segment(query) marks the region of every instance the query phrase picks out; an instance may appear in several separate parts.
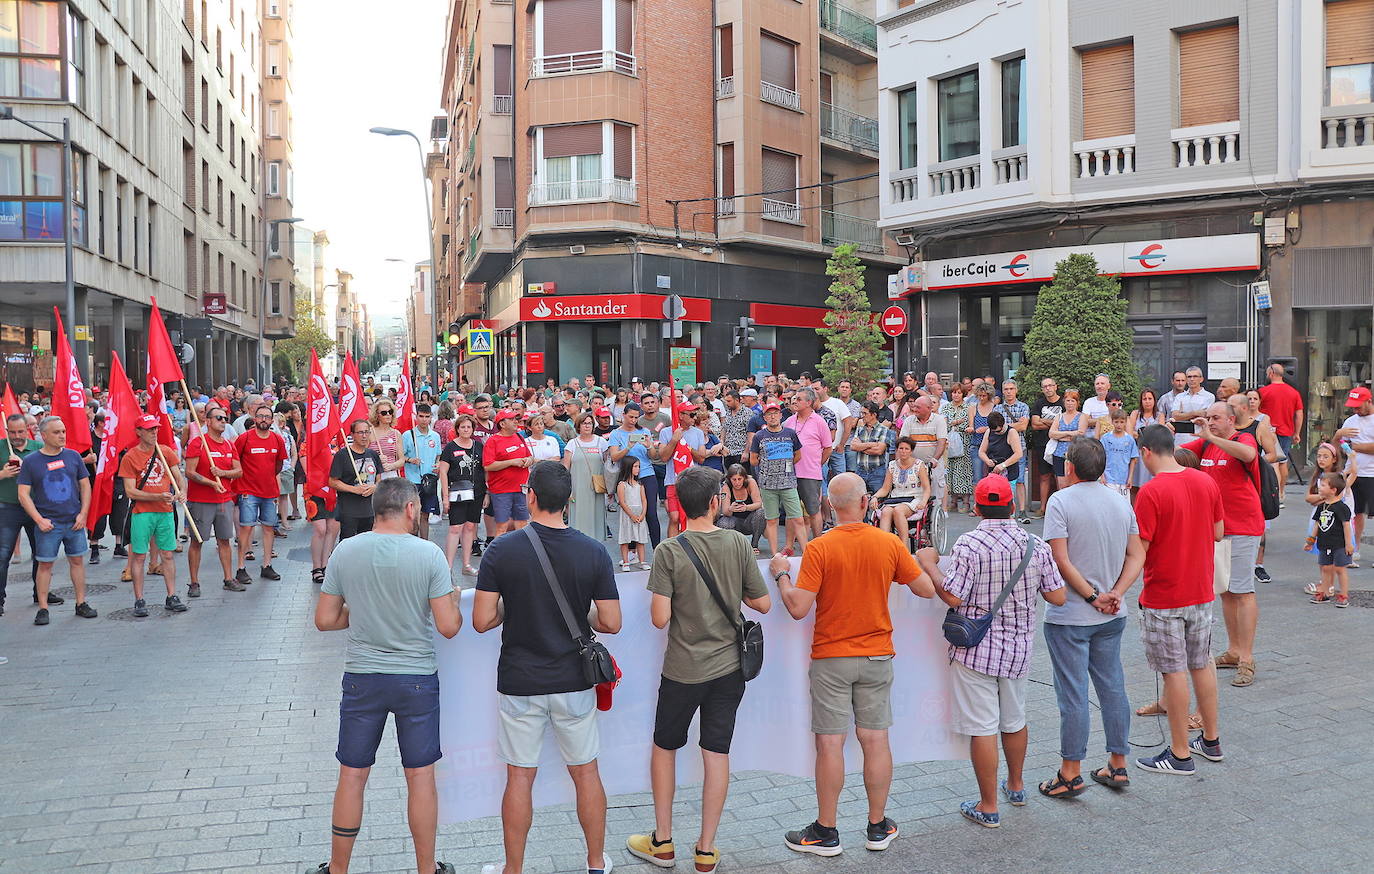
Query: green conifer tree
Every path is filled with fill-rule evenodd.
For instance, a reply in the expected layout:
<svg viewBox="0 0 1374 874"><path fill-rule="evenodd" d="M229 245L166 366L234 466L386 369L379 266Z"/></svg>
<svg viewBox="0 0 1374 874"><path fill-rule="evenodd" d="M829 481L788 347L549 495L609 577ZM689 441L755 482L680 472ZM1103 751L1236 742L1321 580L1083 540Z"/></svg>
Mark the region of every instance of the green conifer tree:
<svg viewBox="0 0 1374 874"><path fill-rule="evenodd" d="M848 378L853 384L857 396L889 374L882 333L873 318L864 282L865 268L856 255L856 247L851 243L837 246L826 267L827 274L833 278L826 303L830 310L823 318L827 327L816 330L823 339L825 349L818 369L831 387Z"/></svg>

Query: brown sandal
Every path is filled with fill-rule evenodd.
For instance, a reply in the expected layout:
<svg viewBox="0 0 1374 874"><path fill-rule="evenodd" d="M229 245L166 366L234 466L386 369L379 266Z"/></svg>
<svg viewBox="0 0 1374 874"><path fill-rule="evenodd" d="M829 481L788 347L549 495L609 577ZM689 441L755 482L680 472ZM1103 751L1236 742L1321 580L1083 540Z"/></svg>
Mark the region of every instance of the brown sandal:
<svg viewBox="0 0 1374 874"><path fill-rule="evenodd" d="M1240 664L1239 658L1229 652L1224 652L1214 658L1214 663L1217 669L1232 668L1238 668Z"/></svg>
<svg viewBox="0 0 1374 874"><path fill-rule="evenodd" d="M1168 714L1160 701L1157 700L1151 704L1135 709L1135 714L1142 717L1153 716L1162 716Z"/></svg>
<svg viewBox="0 0 1374 874"><path fill-rule="evenodd" d="M1256 668L1255 661L1241 661L1237 667L1237 673L1231 684L1233 687L1245 687L1251 685L1254 681Z"/></svg>
<svg viewBox="0 0 1374 874"><path fill-rule="evenodd" d="M1188 720L1188 730L1201 730L1203 727L1202 719L1200 713L1194 712L1189 715Z"/></svg>

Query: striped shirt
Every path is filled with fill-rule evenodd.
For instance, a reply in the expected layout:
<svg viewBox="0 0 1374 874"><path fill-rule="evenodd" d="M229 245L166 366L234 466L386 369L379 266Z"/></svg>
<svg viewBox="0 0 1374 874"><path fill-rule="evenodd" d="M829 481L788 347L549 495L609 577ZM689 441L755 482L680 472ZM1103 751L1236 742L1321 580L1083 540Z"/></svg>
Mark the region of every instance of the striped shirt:
<svg viewBox="0 0 1374 874"><path fill-rule="evenodd" d="M1050 547L1042 541L1037 545L1025 572L998 613L981 643L973 648L948 647L950 658L979 673L995 677L1020 678L1028 674L1035 631L1037 594L1062 588L1065 584L1053 560ZM983 519L975 529L959 537L951 553L952 563L945 584L946 591L964 602L957 610L961 614L974 619L984 615L990 608L1024 556L1027 534L1015 521Z"/></svg>

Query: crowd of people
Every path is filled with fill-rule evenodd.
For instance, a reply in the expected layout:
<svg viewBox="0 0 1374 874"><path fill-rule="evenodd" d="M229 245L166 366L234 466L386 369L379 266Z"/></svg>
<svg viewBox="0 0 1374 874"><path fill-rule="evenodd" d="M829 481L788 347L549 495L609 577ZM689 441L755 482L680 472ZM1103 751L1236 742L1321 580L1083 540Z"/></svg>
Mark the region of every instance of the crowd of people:
<svg viewBox="0 0 1374 874"><path fill-rule="evenodd" d="M159 443L159 416L138 419L139 443L121 457L115 511L86 538L92 456L65 450L62 420L11 415L0 464L0 575L8 569L19 531L28 531L35 564L36 624L47 624L53 563L66 551L80 617L97 615L84 598L84 563L99 563L103 531L112 532L142 613L144 573L163 575L169 611L182 611L172 561L188 531L188 599L198 597L202 538L214 537L227 591L251 585L250 561L271 581L274 539L303 517L309 523L319 630L347 630L331 859L319 871L345 872L361 825L365 784L389 713L395 716L419 871L452 871L435 857L439 698L433 635L456 636L464 619L453 580L476 577L471 622L478 633L501 629L498 744L508 777L502 812L506 874L520 873L533 817L533 786L546 730L553 733L576 790L589 874L609 871L596 715L610 684L595 679L597 638L643 618L668 631L652 741L653 829L630 837L626 851L659 867L673 866L674 760L698 711L705 780L693 858L697 871L712 872L722 857L714 839L726 799L735 713L746 692L745 608L766 614L777 601L797 620L814 615L810 694L816 749L816 819L782 838L793 851L833 857L844 849L835 818L844 778L844 739L854 729L864 756L868 850L885 850L900 832L885 808L891 781L892 583L989 626L980 640L950 647L953 731L967 736L979 796L960 805L964 817L985 828L1001 826L1000 804L1025 805L1026 692L1039 600L1048 602L1044 626L1060 712L1061 765L1037 790L1058 799L1083 793L1089 729L1088 681L1096 688L1106 737L1106 762L1085 775L1115 792L1127 788L1130 716L1120 652L1130 597L1136 599L1147 663L1164 678L1161 699L1135 712L1168 716L1170 744L1134 764L1152 773L1196 774L1195 758L1221 761L1216 669L1234 669L1237 688L1255 682L1256 583L1271 581L1263 566L1267 466L1281 482L1302 428L1301 399L1277 365L1253 393L1229 379L1209 393L1197 367L1175 374L1171 392L1144 391L1128 405L1103 374L1083 393L1046 378L1027 402L1015 381L976 377L946 384L934 373L877 386L768 375L675 388L636 379L620 390L581 381L484 393L463 385L438 395L419 385L407 430L394 427L406 397L366 384L367 414L331 440L330 495L304 491L306 391L226 387L169 402L173 445ZM1308 500L1322 579L1307 588L1314 603L1344 604L1364 518L1374 514L1374 398L1355 387L1346 402L1355 414L1319 448ZM935 507L979 519L945 556L909 541L908 528ZM621 618L616 571L646 570L651 616ZM1220 596L1228 647L1212 656L1212 603ZM106 413L97 395L89 406L97 441ZM443 548L426 536L448 517ZM1043 541L1027 530L1032 516L1044 518ZM999 783L999 738L1007 776Z"/></svg>

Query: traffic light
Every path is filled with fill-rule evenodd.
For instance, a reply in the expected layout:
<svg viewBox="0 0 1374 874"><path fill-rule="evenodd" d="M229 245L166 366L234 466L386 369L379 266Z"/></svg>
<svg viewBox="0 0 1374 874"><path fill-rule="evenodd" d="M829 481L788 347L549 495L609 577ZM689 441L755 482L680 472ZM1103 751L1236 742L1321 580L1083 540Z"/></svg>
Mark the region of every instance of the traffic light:
<svg viewBox="0 0 1374 874"><path fill-rule="evenodd" d="M754 322L752 318L746 316L740 318L738 326L732 328L733 339L732 356L739 356L746 348L750 348L755 341Z"/></svg>
<svg viewBox="0 0 1374 874"><path fill-rule="evenodd" d="M460 342L460 326L458 322L454 322L449 325L445 340L449 346L457 346Z"/></svg>

